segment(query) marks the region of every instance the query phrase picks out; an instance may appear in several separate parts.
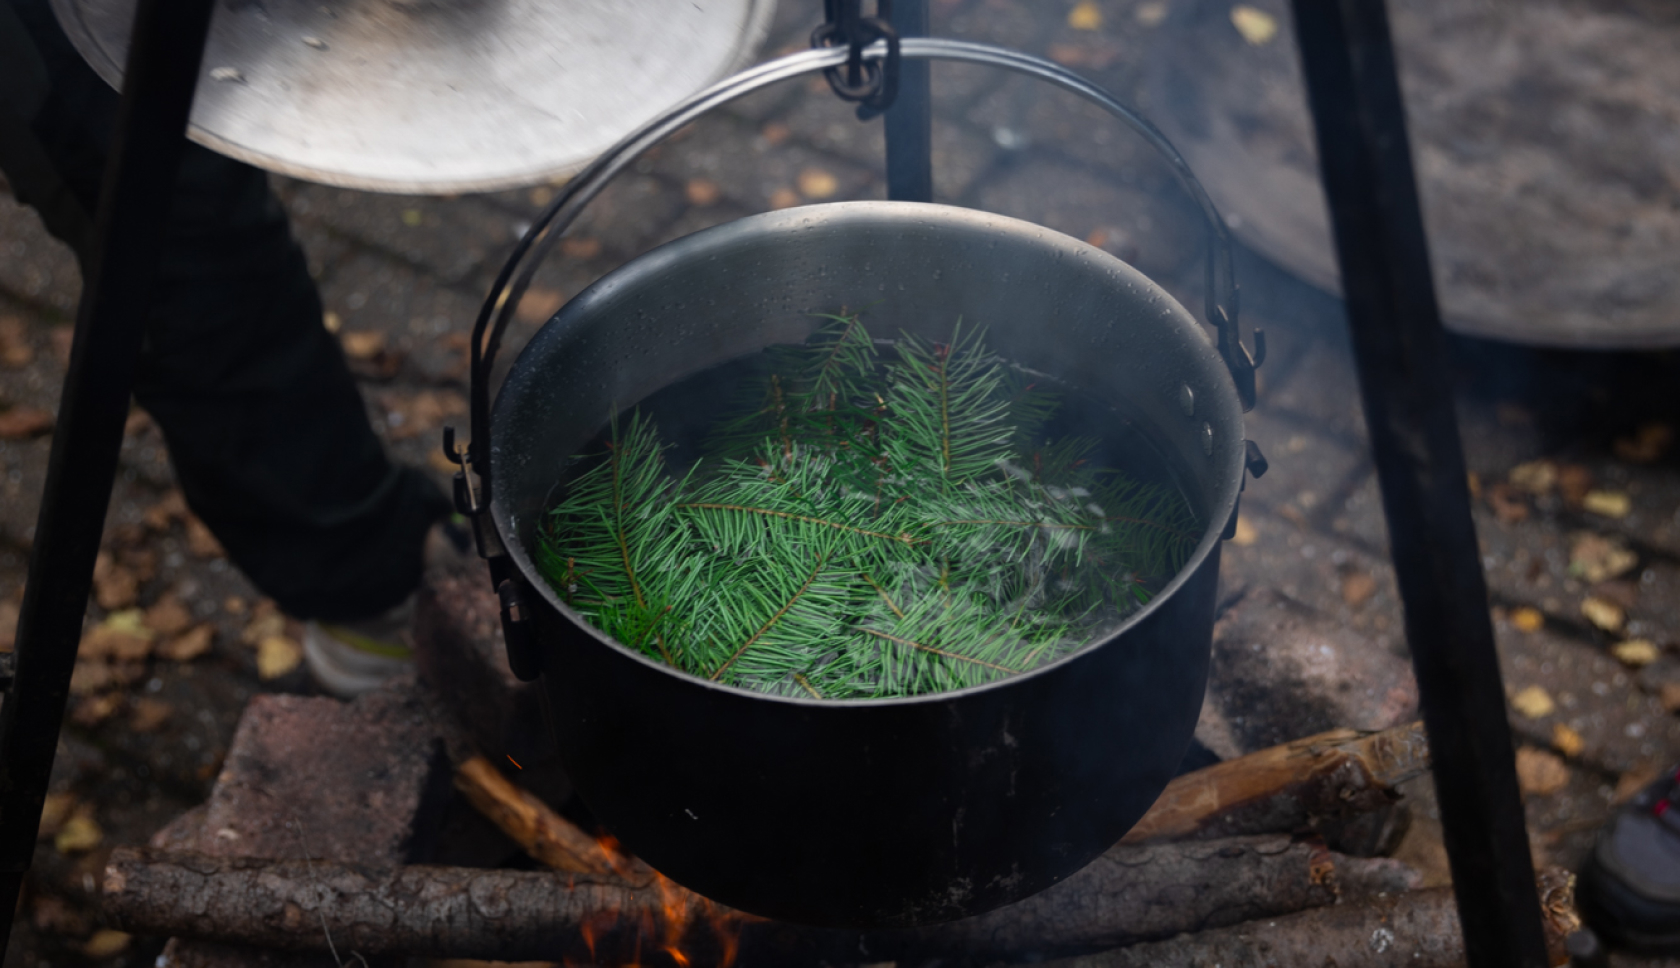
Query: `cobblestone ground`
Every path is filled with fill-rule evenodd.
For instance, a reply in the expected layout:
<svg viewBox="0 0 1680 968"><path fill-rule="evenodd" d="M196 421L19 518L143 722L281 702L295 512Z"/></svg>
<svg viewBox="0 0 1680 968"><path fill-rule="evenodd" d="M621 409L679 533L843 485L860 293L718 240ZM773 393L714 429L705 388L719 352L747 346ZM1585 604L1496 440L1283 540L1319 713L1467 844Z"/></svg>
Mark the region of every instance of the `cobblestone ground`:
<svg viewBox="0 0 1680 968"><path fill-rule="evenodd" d="M1666 435L1675 426L1680 368L1672 355L1570 355L1459 341L1460 407L1514 728L1522 748L1529 820L1537 857L1574 865L1616 799L1680 755L1680 531L1680 465ZM122 625L144 608L144 625L165 631L143 663L113 666L106 682L80 683L56 762L53 810L37 859L37 887L22 912L11 964L137 963L155 956L156 945L106 935L85 901L107 847L137 842L207 793L242 707L254 693L313 691L296 655L296 628L272 613L178 502L160 432L138 411L130 422L109 520L109 550L88 624ZM1248 488L1237 538L1225 551L1222 602L1272 588L1397 656L1406 648L1340 305L1243 252L1239 267L1248 321L1266 327L1272 348L1247 434L1264 446L1273 470ZM436 454L439 425L463 420L466 331L496 268L554 186L461 197L404 197L358 193L276 178L340 337L359 371L375 423L399 458L445 473ZM939 199L1039 221L1132 261L1192 307L1200 306L1198 235L1166 173L1133 138L1085 107L980 69L936 69L935 177ZM770 91L704 119L628 171L596 204L524 299L514 346L587 281L660 242L756 211L831 200L883 197L880 125L860 123L815 80ZM51 436L30 429L30 410L55 411L80 281L75 263L33 215L0 195L0 474L0 640L11 639ZM1054 58L1141 102L1141 53L1162 24L1159 0L1071 4L1068 0L936 0L935 32L1013 45ZM1445 878L1426 783L1405 855ZM818 5L784 0L765 56L801 47Z"/></svg>

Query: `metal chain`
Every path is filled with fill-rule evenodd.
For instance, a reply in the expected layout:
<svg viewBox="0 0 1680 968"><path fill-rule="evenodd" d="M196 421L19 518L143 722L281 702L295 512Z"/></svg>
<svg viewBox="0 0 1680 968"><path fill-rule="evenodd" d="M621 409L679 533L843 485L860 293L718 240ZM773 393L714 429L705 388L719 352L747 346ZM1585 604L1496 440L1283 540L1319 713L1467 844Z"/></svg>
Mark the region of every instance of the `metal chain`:
<svg viewBox="0 0 1680 968"><path fill-rule="evenodd" d="M876 15L868 18L862 15L862 0L824 0L826 22L818 26L811 35L812 48L848 47L848 59L843 66L825 70L824 75L835 94L844 100L858 104L858 117L863 121L880 114L892 105L897 96L900 61L899 36L891 24L891 0L877 0ZM870 44L883 40L887 43L887 56L881 60L864 60L862 53Z"/></svg>

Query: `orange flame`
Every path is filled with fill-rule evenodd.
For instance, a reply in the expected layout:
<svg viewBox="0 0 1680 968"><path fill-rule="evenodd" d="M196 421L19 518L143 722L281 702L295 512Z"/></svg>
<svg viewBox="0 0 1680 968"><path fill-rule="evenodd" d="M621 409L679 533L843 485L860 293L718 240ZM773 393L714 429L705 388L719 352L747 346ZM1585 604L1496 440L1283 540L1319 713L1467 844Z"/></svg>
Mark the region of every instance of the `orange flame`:
<svg viewBox="0 0 1680 968"><path fill-rule="evenodd" d="M693 926L703 924L710 928L718 943L718 968L731 968L739 954L741 926L752 916L717 905L670 880L623 851L616 839L609 834L601 834L596 841L611 870L633 883L649 883L659 893L658 909L638 912L638 931L629 965L640 964L644 942L661 952L680 968L690 968L695 958L683 949L682 942ZM597 957L596 944L600 930L611 927L618 919L618 912L603 912L585 923L581 932L592 959Z"/></svg>

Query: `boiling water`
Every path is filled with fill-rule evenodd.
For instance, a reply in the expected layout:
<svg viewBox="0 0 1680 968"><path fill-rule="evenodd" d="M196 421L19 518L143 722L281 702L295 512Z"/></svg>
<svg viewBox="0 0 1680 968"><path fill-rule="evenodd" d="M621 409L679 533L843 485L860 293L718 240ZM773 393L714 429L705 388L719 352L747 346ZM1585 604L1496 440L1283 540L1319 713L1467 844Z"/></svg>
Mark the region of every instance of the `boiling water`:
<svg viewBox="0 0 1680 968"><path fill-rule="evenodd" d="M1103 640L1171 579L1202 537L1205 517L1157 446L1125 413L1086 393L1010 368L1012 387L1055 400L1055 411L981 479L947 487L939 478L870 470L892 463L878 457L835 471L841 458L770 432L763 452L747 447L720 455L718 428L762 396L776 367L768 351L732 361L667 387L622 413L569 463L540 538L539 566L570 606L626 647L692 675L761 692L827 700L886 698L946 691L1009 678ZM894 344L876 342L883 363L898 359ZM892 426L884 398L877 427ZM601 500L578 502L587 488Z"/></svg>

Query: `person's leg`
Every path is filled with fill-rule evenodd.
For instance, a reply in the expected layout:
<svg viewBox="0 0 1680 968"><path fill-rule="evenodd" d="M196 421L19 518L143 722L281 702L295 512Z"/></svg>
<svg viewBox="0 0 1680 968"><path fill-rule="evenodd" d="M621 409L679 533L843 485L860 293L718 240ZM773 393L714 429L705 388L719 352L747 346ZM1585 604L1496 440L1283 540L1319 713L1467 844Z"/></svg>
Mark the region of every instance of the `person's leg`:
<svg viewBox="0 0 1680 968"><path fill-rule="evenodd" d="M391 464L374 434L338 343L322 326L322 308L304 259L264 173L189 143L178 180L135 392L164 433L185 497L256 586L294 616L349 622L382 613L403 601L418 584L426 532L450 507L441 490L419 471ZM88 211L94 210L117 105L117 95L87 67L58 28L46 0L0 0L12 3L47 67L51 87L30 125L63 181ZM20 200L28 204L30 186L13 179Z"/></svg>

